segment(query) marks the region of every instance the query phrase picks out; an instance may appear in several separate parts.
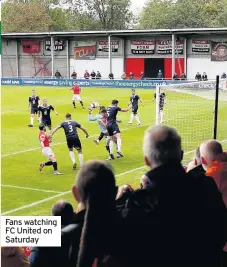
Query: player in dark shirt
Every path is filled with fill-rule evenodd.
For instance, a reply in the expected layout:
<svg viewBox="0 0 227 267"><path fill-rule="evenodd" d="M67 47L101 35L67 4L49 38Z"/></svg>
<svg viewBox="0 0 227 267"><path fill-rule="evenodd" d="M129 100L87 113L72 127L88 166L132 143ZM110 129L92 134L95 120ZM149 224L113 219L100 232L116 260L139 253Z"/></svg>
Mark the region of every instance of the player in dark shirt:
<svg viewBox="0 0 227 267"><path fill-rule="evenodd" d="M138 101L140 101L141 102L143 107L144 107L144 105L141 99L137 94L136 96L135 89L132 89L132 96L130 98L130 103L128 103L132 105L132 111L130 119L128 123L131 124L132 124L133 119L135 116L137 123L138 127L140 124L140 120L138 114L137 115L138 109Z"/></svg>
<svg viewBox="0 0 227 267"><path fill-rule="evenodd" d="M126 112L130 110L131 109L131 105L127 108L122 108L118 107L118 100L113 100L111 106L110 105L107 109L107 127L108 135L110 136L111 140L109 144L110 150L110 158L113 159L114 159L113 151L114 139L115 137L117 140L117 157L119 158L123 157L123 154L121 152L121 137L119 128L117 122L117 115L119 111L122 112Z"/></svg>
<svg viewBox="0 0 227 267"><path fill-rule="evenodd" d="M39 96L36 95L35 90L32 90L32 94L29 98L29 104L28 109L31 108L31 112L30 123L28 126L29 127L33 127L34 125L34 115L37 114L38 114L38 108L40 103L40 99ZM37 120L40 121L39 117L37 115Z"/></svg>
<svg viewBox="0 0 227 267"><path fill-rule="evenodd" d="M77 132L77 128L78 128L83 131L86 135L86 138L90 137L89 136L87 131L79 124L71 119L71 114L67 113L66 116L66 121L62 122L60 125L55 128L50 136L52 137L55 132L61 128L63 128L65 133L67 144L69 151L70 157L73 163L73 168L75 171L76 167L76 163L75 156L73 150L74 147L77 150L79 158L80 165L84 164L83 163L83 161L82 146Z"/></svg>
<svg viewBox="0 0 227 267"><path fill-rule="evenodd" d="M163 92L159 94L159 119L160 123L164 123L164 105L166 102L166 94ZM152 101L156 100L156 92L154 95L154 100Z"/></svg>
<svg viewBox="0 0 227 267"><path fill-rule="evenodd" d="M52 105L48 105L48 103L47 99L44 99L43 102L43 106L39 106L38 110L39 118L41 113L41 119L42 123L46 128L46 125L51 133L52 122L51 124L51 119L50 114L52 109L54 111L57 116L58 114L57 112Z"/></svg>

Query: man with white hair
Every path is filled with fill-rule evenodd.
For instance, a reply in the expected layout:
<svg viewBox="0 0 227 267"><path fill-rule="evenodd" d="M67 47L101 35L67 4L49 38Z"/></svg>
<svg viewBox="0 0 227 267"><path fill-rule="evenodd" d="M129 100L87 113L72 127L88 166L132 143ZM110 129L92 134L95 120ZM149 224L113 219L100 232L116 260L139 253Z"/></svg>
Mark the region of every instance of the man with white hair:
<svg viewBox="0 0 227 267"><path fill-rule="evenodd" d="M123 263L122 266L139 267L180 267L184 266L197 267L220 266L220 254L224 246L227 239L227 211L219 192L215 184L211 178L204 175L196 178L185 171L181 163L183 155L181 143L181 138L175 129L167 126L158 125L150 128L145 132L143 148L144 152L144 159L146 164L150 170L147 175L149 182L146 188L134 191L127 201L122 213L123 219L123 227L119 231L121 237L117 255Z"/></svg>
<svg viewBox="0 0 227 267"><path fill-rule="evenodd" d="M206 175L212 177L217 185L218 188L221 193L224 202L227 208L227 154L223 152L223 149L221 143L216 140L208 140L201 144L200 148L200 152L201 160L203 167L206 171ZM224 251L222 255L223 261L222 265L225 267L227 266L227 243L225 247L224 246Z"/></svg>

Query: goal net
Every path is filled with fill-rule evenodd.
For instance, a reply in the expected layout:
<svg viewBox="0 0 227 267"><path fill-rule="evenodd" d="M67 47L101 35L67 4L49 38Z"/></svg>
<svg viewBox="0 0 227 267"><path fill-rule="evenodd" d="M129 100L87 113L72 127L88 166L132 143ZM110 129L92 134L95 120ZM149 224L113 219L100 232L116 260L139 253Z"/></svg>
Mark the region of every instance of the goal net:
<svg viewBox="0 0 227 267"><path fill-rule="evenodd" d="M204 141L213 138L214 126L215 97L216 95L216 81L200 81L202 82L181 83L158 86L156 89L156 124L160 124L162 123L170 126L176 128L182 139L182 144L184 152L184 163L190 160L194 154L195 149ZM219 103L223 102L227 106L227 80L220 80L219 87Z"/></svg>

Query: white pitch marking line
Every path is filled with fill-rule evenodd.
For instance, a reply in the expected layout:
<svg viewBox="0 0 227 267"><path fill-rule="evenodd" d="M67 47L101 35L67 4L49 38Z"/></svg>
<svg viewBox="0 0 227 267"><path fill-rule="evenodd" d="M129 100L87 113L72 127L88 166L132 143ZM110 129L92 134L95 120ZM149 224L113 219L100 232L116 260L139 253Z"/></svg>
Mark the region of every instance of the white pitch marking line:
<svg viewBox="0 0 227 267"><path fill-rule="evenodd" d="M33 151L41 149L40 147L35 147L37 148L33 148L25 150L20 151L7 154L2 155L1 157L4 158L2 157L7 157L15 155L24 153ZM148 124L143 124L139 126L136 126L128 128L123 129L120 131L127 131L133 129L142 127L150 125L152 125L152 123L146 123ZM91 138L97 137L98 134L90 136L88 139L87 138L79 138L82 140L86 140L90 139ZM67 143L65 142L61 142L59 143L58 143L51 145L51 147L61 145Z"/></svg>
<svg viewBox="0 0 227 267"><path fill-rule="evenodd" d="M36 188L24 187L12 185L2 184L1 186L3 187L14 188L26 190L39 191L39 192L54 193L63 193L59 191L47 190Z"/></svg>
<svg viewBox="0 0 227 267"><path fill-rule="evenodd" d="M28 208L38 205L42 203L44 203L50 200L54 199L58 197L60 197L69 193L71 193L71 189L70 191L66 191L56 195L46 198L42 199L42 200L25 205L2 213L2 215L5 215L22 210ZM132 170L128 171L115 175L115 177L122 176L124 175L135 171L138 170L145 168L145 166L141 166L143 167L139 167Z"/></svg>

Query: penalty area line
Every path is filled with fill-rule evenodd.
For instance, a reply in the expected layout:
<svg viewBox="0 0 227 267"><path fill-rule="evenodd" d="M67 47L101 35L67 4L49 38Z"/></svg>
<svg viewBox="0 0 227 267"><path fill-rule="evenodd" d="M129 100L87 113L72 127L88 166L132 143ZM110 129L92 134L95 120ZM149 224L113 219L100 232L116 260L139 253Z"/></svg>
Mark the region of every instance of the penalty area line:
<svg viewBox="0 0 227 267"><path fill-rule="evenodd" d="M71 193L71 190L69 190L47 198L45 198L39 201L30 203L30 204L25 205L8 211L2 213L2 215L6 215L12 213L22 210L39 205L40 204L47 202L51 200L65 195ZM117 177L122 176L127 174L145 168L145 166L141 166L143 167L140 167L127 171L124 172L116 175L114 176Z"/></svg>
<svg viewBox="0 0 227 267"><path fill-rule="evenodd" d="M24 187L13 185L3 184L0 186L10 188L15 188L25 190L37 191L41 192L52 193L62 193L64 192L49 190L42 189L36 188Z"/></svg>

